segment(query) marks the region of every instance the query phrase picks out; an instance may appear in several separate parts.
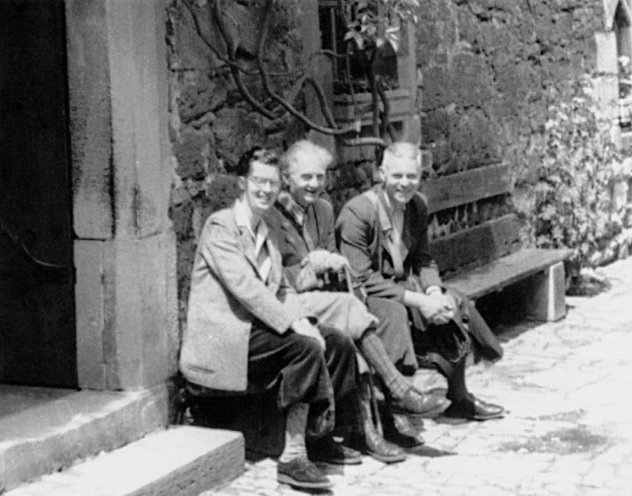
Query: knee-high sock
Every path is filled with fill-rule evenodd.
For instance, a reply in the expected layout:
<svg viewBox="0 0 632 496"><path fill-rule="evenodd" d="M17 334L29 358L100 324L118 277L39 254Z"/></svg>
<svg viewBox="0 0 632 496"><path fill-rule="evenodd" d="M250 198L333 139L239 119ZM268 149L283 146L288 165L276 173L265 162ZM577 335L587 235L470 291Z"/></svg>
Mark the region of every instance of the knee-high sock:
<svg viewBox="0 0 632 496"><path fill-rule="evenodd" d="M370 329L363 334L358 343L359 347L366 359L373 367L390 393L395 398L402 398L412 386L410 382L402 375L389 358L380 339L374 331Z"/></svg>
<svg viewBox="0 0 632 496"><path fill-rule="evenodd" d="M307 456L305 441L305 434L309 409L308 403L297 403L288 407L287 412L285 434L285 444L284 449L278 460L285 463L294 459Z"/></svg>

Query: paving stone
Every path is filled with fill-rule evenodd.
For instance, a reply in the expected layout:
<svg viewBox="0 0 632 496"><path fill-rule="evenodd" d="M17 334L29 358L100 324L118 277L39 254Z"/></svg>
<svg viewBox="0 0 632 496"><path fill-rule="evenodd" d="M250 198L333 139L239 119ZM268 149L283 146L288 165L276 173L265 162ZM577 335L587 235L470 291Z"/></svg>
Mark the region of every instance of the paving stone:
<svg viewBox="0 0 632 496"><path fill-rule="evenodd" d="M631 258L597 270L614 284L610 290L592 298L568 297L569 312L564 320L552 323L520 323L513 327L505 326L502 337L506 357L494 364L479 363L468 368L468 382L472 391L483 398L504 405L508 411L504 419L482 423L474 422L456 425L425 421L426 446L409 451L408 459L401 464L385 465L364 456L362 466L327 469L334 483L333 496L399 496L424 494L434 496L569 496L621 496L629 493L632 485L632 401L628 393L632 368L632 262ZM253 495L288 496L306 494L276 483L276 464L272 459L246 464L246 473L229 484L205 495L248 496ZM432 371L422 371L414 377L417 387L446 389L445 380Z"/></svg>

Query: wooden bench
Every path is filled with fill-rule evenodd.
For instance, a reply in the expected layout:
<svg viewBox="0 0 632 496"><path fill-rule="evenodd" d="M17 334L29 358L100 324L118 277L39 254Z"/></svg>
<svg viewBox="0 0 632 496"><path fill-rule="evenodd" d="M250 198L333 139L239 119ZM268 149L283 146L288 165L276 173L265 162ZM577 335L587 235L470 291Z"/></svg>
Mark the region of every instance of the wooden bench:
<svg viewBox="0 0 632 496"><path fill-rule="evenodd" d="M565 316L564 289L564 260L570 256L570 250L548 250L520 248L520 222L514 214L509 214L480 222L473 227L432 240L431 251L443 273L445 282L475 300L520 281L530 280L527 306L531 317L540 320L557 320ZM284 420L277 412L274 395L268 393L238 395L216 394L198 387L182 387L181 412L192 408L194 425L241 430L244 434L249 455L276 456L282 451ZM428 199L430 212L435 213L495 197L512 194L509 166L502 164L489 166L428 181L423 190Z"/></svg>
<svg viewBox="0 0 632 496"><path fill-rule="evenodd" d="M486 220L478 220L476 209L471 208L469 214L473 219L475 226L431 240L430 249L442 272L446 284L459 290L474 300L501 290L519 281L529 280L529 290L525 294L528 317L535 320L554 321L562 318L566 315L564 261L571 256L572 250L522 248L520 237L521 223L515 214L510 213ZM513 188L509 166L505 164L497 164L429 180L424 186L423 191L428 201L430 213L448 217L445 213L451 209L463 209L483 200L511 195ZM485 208L491 208L492 202L488 202Z"/></svg>

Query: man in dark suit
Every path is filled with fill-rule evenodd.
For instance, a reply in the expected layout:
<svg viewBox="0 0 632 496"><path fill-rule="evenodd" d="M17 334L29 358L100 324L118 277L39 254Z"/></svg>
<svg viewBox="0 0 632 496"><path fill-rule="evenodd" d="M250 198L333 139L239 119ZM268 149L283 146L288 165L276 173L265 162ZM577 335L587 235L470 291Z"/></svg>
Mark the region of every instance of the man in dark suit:
<svg viewBox="0 0 632 496"><path fill-rule="evenodd" d="M490 360L500 359L502 350L497 340L472 303L463 296L444 287L436 265L428 250L428 213L425 199L418 191L421 179L421 159L419 149L411 143L397 142L386 148L379 171L383 183L352 199L343 207L336 224L336 234L339 250L359 276L368 294L367 304L370 311L380 318L385 314L398 322L399 337L414 345L401 347L392 358L396 363L406 364L415 363L417 355L432 363L448 380L447 398L452 402L444 416L482 421L503 416L503 407L484 402L468 392L465 379L466 348L470 346L481 356ZM389 336L381 336L385 341Z"/></svg>
<svg viewBox="0 0 632 496"><path fill-rule="evenodd" d="M354 339L366 359L374 368L385 386L391 408L398 412L426 417L437 415L448 406L448 402L439 396L426 395L416 390L412 385L395 367L376 332L388 335L391 339L386 341L391 347L398 348L402 340L397 329L390 329L390 319L386 316L380 320L368 312L362 301L349 292L322 291L322 286L328 275L338 273L349 265L346 259L336 252L334 230L334 216L332 206L321 197L325 182L326 170L332 160L332 156L326 149L306 140L301 140L290 147L282 156L283 173L282 178L287 189L279 195L275 209L271 209L265 216L271 230L276 233L286 275L298 293L298 297L304 307L310 310L321 322L341 330ZM398 461L403 459L403 452L381 438L368 418L365 398L362 421L364 427L365 441L369 454L383 461Z"/></svg>
<svg viewBox="0 0 632 496"><path fill-rule="evenodd" d="M324 414L333 407L333 397L342 398L355 390L356 366L354 345L349 338L330 328L313 326L309 319L314 316L304 308L283 274L277 243L263 219L263 214L272 207L280 189L279 161L277 155L257 147L241 158L236 170L241 194L232 207L216 212L209 217L201 234L193 265L186 328L183 336L179 367L186 380L198 386L221 391L245 392L248 386L276 391L278 408L286 414L285 446L278 463L278 480L303 489L321 489L330 487L330 481L318 467L310 462L308 456L324 461L361 463L359 453L340 446L326 434L317 446L317 452L308 452L305 439L310 414Z"/></svg>

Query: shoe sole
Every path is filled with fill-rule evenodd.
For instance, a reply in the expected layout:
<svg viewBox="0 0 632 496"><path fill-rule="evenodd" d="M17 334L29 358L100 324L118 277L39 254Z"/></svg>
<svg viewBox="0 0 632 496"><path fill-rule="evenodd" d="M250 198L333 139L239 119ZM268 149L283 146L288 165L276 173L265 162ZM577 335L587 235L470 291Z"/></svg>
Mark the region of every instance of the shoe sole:
<svg viewBox="0 0 632 496"><path fill-rule="evenodd" d="M322 459L310 458L310 462L311 461L315 463L320 463L324 464L341 466L344 465L359 465L363 462L361 458L357 459Z"/></svg>
<svg viewBox="0 0 632 496"><path fill-rule="evenodd" d="M328 489L332 487L332 483L328 481L329 482L312 482L300 481L296 480L289 476L284 474L277 474L277 482L280 483L289 485L296 488L309 489Z"/></svg>
<svg viewBox="0 0 632 496"><path fill-rule="evenodd" d="M505 413L499 413L499 414L487 416L474 416L458 415L454 414L452 415L448 414L443 416L446 418L453 419L457 420L460 419L467 421L483 421L503 418Z"/></svg>
<svg viewBox="0 0 632 496"><path fill-rule="evenodd" d="M501 413L496 415L481 417L482 416L477 416L473 417L473 420L480 421L484 421L488 420L499 419L504 417L504 414Z"/></svg>
<svg viewBox="0 0 632 496"><path fill-rule="evenodd" d="M367 451L367 455L368 455L376 460L386 464L398 463L406 460L406 455L404 454L397 456L386 457Z"/></svg>

